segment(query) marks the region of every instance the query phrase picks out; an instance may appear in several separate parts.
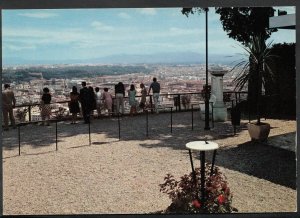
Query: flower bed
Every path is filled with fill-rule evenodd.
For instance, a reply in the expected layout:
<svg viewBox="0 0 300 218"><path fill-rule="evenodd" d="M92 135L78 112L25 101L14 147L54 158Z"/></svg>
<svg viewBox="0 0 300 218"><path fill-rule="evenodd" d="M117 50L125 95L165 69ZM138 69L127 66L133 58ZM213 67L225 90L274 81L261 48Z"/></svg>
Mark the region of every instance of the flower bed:
<svg viewBox="0 0 300 218"><path fill-rule="evenodd" d="M179 181L175 180L174 176L168 173L164 179L164 183L160 184L160 191L167 194L172 201L172 202L164 212L165 213L181 213L185 214L196 213L230 213L238 210L232 207L232 195L225 176L221 173L218 167L215 167L212 175L210 177L210 171L211 167L210 164L206 164L205 181L205 192L206 200L203 202L200 201L201 197L200 192L200 168L195 168L195 179L192 172L188 175L182 175Z"/></svg>

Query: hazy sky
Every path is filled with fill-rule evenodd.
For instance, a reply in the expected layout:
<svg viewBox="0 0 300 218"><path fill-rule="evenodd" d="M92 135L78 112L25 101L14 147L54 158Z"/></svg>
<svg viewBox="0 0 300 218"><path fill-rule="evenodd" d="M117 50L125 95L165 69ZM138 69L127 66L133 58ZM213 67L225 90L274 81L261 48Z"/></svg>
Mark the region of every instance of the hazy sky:
<svg viewBox="0 0 300 218"><path fill-rule="evenodd" d="M181 14L181 8L163 8L127 9L94 9L42 10L3 10L2 23L2 29L3 39L2 43L4 60L8 58L53 60L66 59L87 59L119 54L150 54L164 52L192 52L205 53L205 17L204 13L187 17ZM219 15L215 14L214 9L211 7L208 17L209 33L209 49L210 53L221 54L233 54L241 52L237 42L229 38L223 30L219 19ZM271 39L275 42L295 42L295 30L280 30L272 35ZM283 8L290 13L295 13L294 7Z"/></svg>

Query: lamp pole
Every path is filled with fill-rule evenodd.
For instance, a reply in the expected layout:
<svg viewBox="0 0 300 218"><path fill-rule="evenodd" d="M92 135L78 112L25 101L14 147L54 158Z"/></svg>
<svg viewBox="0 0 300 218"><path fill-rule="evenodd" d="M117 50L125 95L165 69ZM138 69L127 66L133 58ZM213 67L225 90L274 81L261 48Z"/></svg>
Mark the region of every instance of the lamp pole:
<svg viewBox="0 0 300 218"><path fill-rule="evenodd" d="M204 130L210 130L209 121L209 102L208 85L208 8L205 8L205 13L206 31L206 77L205 94L205 125Z"/></svg>

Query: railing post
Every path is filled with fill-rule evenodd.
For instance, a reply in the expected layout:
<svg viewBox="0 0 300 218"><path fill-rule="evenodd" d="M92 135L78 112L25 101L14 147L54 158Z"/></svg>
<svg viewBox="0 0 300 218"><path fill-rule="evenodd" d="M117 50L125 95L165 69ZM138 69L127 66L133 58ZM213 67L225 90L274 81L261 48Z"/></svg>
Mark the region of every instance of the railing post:
<svg viewBox="0 0 300 218"><path fill-rule="evenodd" d="M172 115L173 107L171 107L171 134L172 132Z"/></svg>
<svg viewBox="0 0 300 218"><path fill-rule="evenodd" d="M192 131L193 129L193 104L191 105L192 107L192 112L191 110L192 114Z"/></svg>
<svg viewBox="0 0 300 218"><path fill-rule="evenodd" d="M119 141L120 139L120 114L121 113L117 112L118 116L118 125L119 137Z"/></svg>
<svg viewBox="0 0 300 218"><path fill-rule="evenodd" d="M213 106L213 102L211 102L212 112L212 128L214 128L214 115Z"/></svg>
<svg viewBox="0 0 300 218"><path fill-rule="evenodd" d="M58 149L58 136L57 123L57 119L55 120L56 126L56 152Z"/></svg>
<svg viewBox="0 0 300 218"><path fill-rule="evenodd" d="M28 106L29 118L29 122L31 122L31 105Z"/></svg>
<svg viewBox="0 0 300 218"><path fill-rule="evenodd" d="M153 106L152 95L150 95L150 101L151 113L153 113Z"/></svg>
<svg viewBox="0 0 300 218"><path fill-rule="evenodd" d="M21 144L20 133L20 125L18 125L18 133L19 147L19 157L20 155L21 151L20 153Z"/></svg>
<svg viewBox="0 0 300 218"><path fill-rule="evenodd" d="M148 138L148 110L146 110L146 135Z"/></svg>

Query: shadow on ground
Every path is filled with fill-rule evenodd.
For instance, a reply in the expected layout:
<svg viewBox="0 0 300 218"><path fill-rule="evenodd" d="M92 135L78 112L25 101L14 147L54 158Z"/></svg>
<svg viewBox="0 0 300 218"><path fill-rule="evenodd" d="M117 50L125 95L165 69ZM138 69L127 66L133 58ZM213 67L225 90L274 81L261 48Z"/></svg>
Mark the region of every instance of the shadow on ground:
<svg viewBox="0 0 300 218"><path fill-rule="evenodd" d="M91 137L91 146L107 143L107 141L99 141L96 135L101 135L111 143L119 141L119 122L120 120L120 141L138 141L141 147L152 149L159 147L166 147L171 149L180 150L185 153L188 159L188 152L185 147L186 143L191 141L208 139L207 140L225 139L233 137L233 127L230 122L216 123L211 131L204 131L204 121L200 120L199 113L194 113L194 130L192 130L191 112L182 112L172 114L172 133L171 130L171 118L170 113L160 114L149 114L147 128L147 118L145 114L132 117L121 117L119 121L117 117L92 120L90 127ZM216 165L263 179L267 180L273 183L296 189L296 157L294 152L270 146L263 143L251 142L246 142L233 147L231 146L219 149L216 158ZM45 126L29 125L21 127L21 144L29 144L34 149L44 146L53 146L56 142L56 126L53 122L50 126ZM72 125L65 121L58 123L57 128L58 143L65 142L69 143L68 149L74 148L83 147L89 144L89 125L80 123ZM10 150L15 149L18 145L18 130L3 133L3 149ZM237 133L234 137L239 137L239 134L246 129L246 122L237 127ZM84 144L81 144L71 139L75 136L80 136L81 134L84 138ZM207 153L207 161L211 160L211 152ZM194 157L198 162L200 157L194 153ZM59 149L67 149L60 146ZM45 154L45 151L40 153Z"/></svg>

